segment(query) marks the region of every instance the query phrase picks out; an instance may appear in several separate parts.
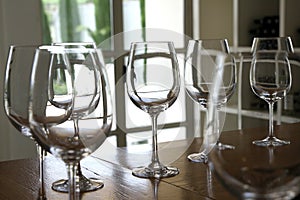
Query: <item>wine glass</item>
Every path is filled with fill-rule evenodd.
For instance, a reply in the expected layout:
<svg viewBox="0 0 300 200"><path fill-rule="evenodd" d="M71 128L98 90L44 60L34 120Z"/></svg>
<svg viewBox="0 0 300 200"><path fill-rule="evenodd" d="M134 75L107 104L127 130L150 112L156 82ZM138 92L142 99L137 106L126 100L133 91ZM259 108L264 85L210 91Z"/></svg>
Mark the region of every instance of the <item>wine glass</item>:
<svg viewBox="0 0 300 200"><path fill-rule="evenodd" d="M32 139L33 139L29 125L28 105L30 78L32 66L36 48L39 46L36 45L14 45L9 48L8 58L5 71L4 94L4 104L5 112L9 120L14 127L24 135ZM35 142L37 149L39 164L39 199L45 199L43 171L44 150Z"/></svg>
<svg viewBox="0 0 300 200"><path fill-rule="evenodd" d="M278 50L285 51L289 53L293 53L294 51L291 38L289 37L255 37L253 40L251 51L252 52L254 53L258 51L265 50Z"/></svg>
<svg viewBox="0 0 300 200"><path fill-rule="evenodd" d="M138 177L147 178L160 178L169 177L177 175L179 171L176 167L166 166L159 162L157 136L157 118L159 114L169 108L176 101L180 88L180 77L177 59L173 43L171 42L153 42L139 42L131 44L130 53L126 75L126 82L128 95L133 103L142 110L150 115L152 124L152 158L151 163L147 166L138 167L133 169L132 174Z"/></svg>
<svg viewBox="0 0 300 200"><path fill-rule="evenodd" d="M197 40L198 43L196 44L195 48L199 48L201 50L205 49L208 50L208 49L220 51L226 54L230 54L230 51L227 39L206 39L204 40ZM219 150L234 149L235 147L231 145L221 143L218 139L217 143L217 147ZM236 65L235 60L233 56L228 56L227 58L226 56L226 61L227 65ZM235 71L236 66L233 66ZM236 82L235 77L231 77L234 78L234 82L235 80ZM225 79L223 79L224 82ZM224 78L226 77L222 77ZM229 78L231 78L230 76ZM235 75L235 72L234 73Z"/></svg>
<svg viewBox="0 0 300 200"><path fill-rule="evenodd" d="M259 200L263 199L267 200L280 199L296 199L300 192L299 186L300 182L299 172L300 166L300 161L297 154L299 150L299 142L296 141L282 148L271 146L263 148L258 148L250 142L252 142L251 131L246 131L242 140L239 140L239 150L230 152L230 154L223 151L211 151L209 164L217 175L216 176L229 192L236 196L239 199Z"/></svg>
<svg viewBox="0 0 300 200"><path fill-rule="evenodd" d="M221 109L231 97L235 91L236 83L236 66L234 57L226 51L222 51L224 52L208 49L217 44L216 46L220 46L219 44L227 44L226 40L210 40L206 41L196 40L190 40L188 45L185 62L185 73L184 77L186 90L189 96L207 111L207 104L210 90L216 74L216 70L218 69L219 65L217 65L218 52L224 54L224 61L222 65L224 73L222 75L222 79L223 83L222 88L223 93L219 93L219 98L218 109ZM191 154L188 157L189 160L193 162L202 162L207 163L207 154L206 150ZM234 149L234 146L225 144L222 144L218 139L217 143L217 147L219 150L228 149ZM218 133L220 130L219 126L220 122L218 116L216 116L217 129ZM215 48L218 49L227 49L225 45L224 48ZM206 46L206 43L211 44ZM206 113L206 117L208 117L207 112Z"/></svg>
<svg viewBox="0 0 300 200"><path fill-rule="evenodd" d="M291 87L292 79L290 66L288 58L288 54L286 51L274 50L262 50L254 53L253 58L251 63L250 74L250 84L253 91L256 95L267 102L269 106L269 135L265 139L253 141L253 144L260 146L278 146L283 145L290 144L290 141L286 141L279 139L274 136L273 127L273 106L275 102L283 98L287 94Z"/></svg>
<svg viewBox="0 0 300 200"><path fill-rule="evenodd" d="M77 170L77 174L79 178L79 183L80 191L83 192L93 191L102 188L104 185L103 181L100 180L95 178L88 178L83 175L81 169L80 162L78 162ZM70 42L66 43L54 43L51 45L57 46L61 46L69 49L84 48L92 48L96 49L96 47L95 43L91 42ZM53 182L52 185L52 189L59 192L68 192L68 180L63 179ZM103 59L99 58L102 57L102 53L100 49L97 49L98 53L99 59L98 59L94 61L98 61L102 62L97 64L100 66L100 65L104 66L104 63L102 63ZM75 64L79 62L76 58L72 58L71 60L70 58L70 64Z"/></svg>
<svg viewBox="0 0 300 200"><path fill-rule="evenodd" d="M66 163L68 174L68 178L69 199L79 199L80 190L77 173L78 162L93 152L104 142L110 131L112 123L112 104L109 86L106 76L105 68L99 65L97 50L93 48L69 48L54 46L46 47L42 46L37 50L31 78L29 109L30 126L37 141L41 145L55 156L60 158ZM76 64L71 60L76 59Z"/></svg>

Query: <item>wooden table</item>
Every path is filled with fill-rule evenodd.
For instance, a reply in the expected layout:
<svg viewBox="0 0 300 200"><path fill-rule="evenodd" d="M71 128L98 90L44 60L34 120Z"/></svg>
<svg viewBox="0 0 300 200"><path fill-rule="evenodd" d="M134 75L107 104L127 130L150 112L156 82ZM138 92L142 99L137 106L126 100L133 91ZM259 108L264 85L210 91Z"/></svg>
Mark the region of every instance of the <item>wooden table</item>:
<svg viewBox="0 0 300 200"><path fill-rule="evenodd" d="M144 199L212 199L228 200L236 198L229 193L222 185L206 164L189 162L186 158L188 154L198 151L202 141L200 138L195 138L190 145L186 140L173 143L175 149L177 144L186 144L188 148L172 165L180 168L180 174L174 177L157 180L144 179L135 177L131 174L131 170L140 161L133 157L128 157L125 149L117 149L104 153L102 148L90 157L83 160L82 163L83 173L88 177L94 177L102 179L105 184L104 188L97 191L82 194L82 199L90 200L91 199L135 199L139 200ZM21 200L29 200L36 199L38 191L38 167L36 159L25 159L23 160L5 161L0 163L0 200L4 199ZM50 155L47 155L45 161L45 186L47 199L68 199L67 194L59 193L51 190L51 183L62 178L66 178L66 171L63 163ZM234 151L238 151L243 143L248 142L253 139L262 139L267 133L267 127L262 128L249 129L238 131L222 132L221 141L225 143L229 143L237 146ZM280 137L293 141L300 140L300 123L296 124L282 125L275 128L276 134ZM253 149L248 150L254 152L257 147L253 145Z"/></svg>

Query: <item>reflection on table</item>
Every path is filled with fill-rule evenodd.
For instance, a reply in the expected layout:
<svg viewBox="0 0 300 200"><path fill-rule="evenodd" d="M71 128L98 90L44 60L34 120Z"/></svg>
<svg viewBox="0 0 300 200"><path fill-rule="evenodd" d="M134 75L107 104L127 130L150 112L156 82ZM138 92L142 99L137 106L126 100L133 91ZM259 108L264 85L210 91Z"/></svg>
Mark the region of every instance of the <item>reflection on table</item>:
<svg viewBox="0 0 300 200"><path fill-rule="evenodd" d="M142 162L142 156L137 159L126 153L127 149L115 149L104 154L102 148L94 153L92 157L84 159L82 163L83 173L88 177L97 177L103 180L105 185L103 189L97 191L82 194L82 199L170 199L231 199L236 199L221 183L217 177L206 164L189 162L186 157L193 152L198 151L202 142L201 138L195 138L191 143L184 141L173 142L173 147L180 146L189 145L187 149L172 165L180 168L180 175L173 177L159 180L151 179L145 179L134 177L131 173L131 169L135 167ZM35 159L26 159L22 160L6 161L0 163L0 199L35 199L38 193L38 167ZM243 154L252 155L247 157L247 162L255 161L268 163L273 162L277 165L284 164L290 155L283 156L285 147L277 147L273 152L267 151L262 147L258 147L254 145L248 145L252 140L262 138L268 133L267 127L223 132L221 136L221 141L236 146L236 150L221 151L233 165L240 159L243 159ZM53 181L66 177L66 171L63 163L52 156L48 154L45 160L45 183L47 199L68 199L67 194L59 193L51 190L51 185ZM275 127L275 134L284 139L299 143L300 139L300 123L294 124L283 125ZM296 155L300 150L300 145L295 145L294 151ZM280 154L280 159L272 161L272 153L276 156ZM146 155L144 156L145 162L149 161ZM243 148L246 146L250 147L247 149ZM216 149L211 153L216 153ZM298 163L299 159L294 161ZM267 157L271 159L263 159Z"/></svg>

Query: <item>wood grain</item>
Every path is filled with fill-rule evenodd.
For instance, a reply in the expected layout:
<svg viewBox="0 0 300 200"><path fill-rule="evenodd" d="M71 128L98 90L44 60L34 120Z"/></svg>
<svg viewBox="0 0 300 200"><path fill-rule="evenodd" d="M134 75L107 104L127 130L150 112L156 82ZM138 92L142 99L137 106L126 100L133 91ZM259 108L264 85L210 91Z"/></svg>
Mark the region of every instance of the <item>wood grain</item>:
<svg viewBox="0 0 300 200"><path fill-rule="evenodd" d="M236 199L231 193L226 190L211 170L207 164L189 162L186 157L191 153L198 151L202 142L201 138L196 138L192 141L180 141L173 143L174 147L187 145L186 149L172 165L180 168L180 174L174 177L158 180L137 178L131 174L131 169L143 161L145 163L149 161L149 156L142 156L137 159L126 153L126 149L116 149L103 153L101 149L82 161L82 169L84 174L88 177L99 178L104 181L104 188L97 191L82 194L82 200L99 199L114 199L118 200L141 199L172 199L176 200L187 199L216 199L225 200ZM36 199L38 192L38 166L37 159L25 159L23 160L5 161L0 163L0 200L13 200L20 199L29 200ZM229 143L236 146L234 154L241 154L241 157L247 151L253 152L253 158L261 155L261 158L266 153L264 148L253 146L248 149L243 147L250 143L255 139L260 139L267 135L267 127L262 128L248 129L237 131L223 132L221 136L221 141L225 143ZM52 182L67 177L64 163L48 154L45 159L45 180L46 196L48 200L64 199L68 199L67 194L56 192L51 189ZM300 123L278 126L275 128L275 132L279 137L291 140L295 145L294 154L300 153ZM225 154L230 158L232 163L240 156L230 156L231 152L228 149ZM284 148L277 148L275 154L284 154ZM285 162L285 156L279 156L282 158L278 162ZM174 150L170 155L175 152Z"/></svg>

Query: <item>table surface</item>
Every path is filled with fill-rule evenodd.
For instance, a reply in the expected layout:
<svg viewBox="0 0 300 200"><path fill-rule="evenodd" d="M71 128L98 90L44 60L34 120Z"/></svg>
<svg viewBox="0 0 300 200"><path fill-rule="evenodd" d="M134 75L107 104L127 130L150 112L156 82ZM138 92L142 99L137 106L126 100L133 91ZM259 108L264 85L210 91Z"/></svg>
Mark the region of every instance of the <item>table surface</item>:
<svg viewBox="0 0 300 200"><path fill-rule="evenodd" d="M148 157L143 155L135 157L125 149L115 148L105 152L102 147L91 156L81 161L83 174L89 177L99 178L103 180L105 185L102 189L92 192L82 193L82 199L94 199L170 199L174 200L179 199L221 199L219 200L237 199L226 190L211 170L207 164L189 162L186 157L190 154L198 151L202 142L201 138L195 138L191 143L184 141L173 142L172 144L174 151L168 150L170 154L178 153L175 148L185 146L186 148L172 164L180 169L180 174L174 177L161 179L161 180L137 178L131 174L131 169L141 162L141 159L148 160ZM37 159L24 159L22 160L4 161L0 163L0 200L5 199L10 199L14 200L18 199L29 200L36 199L38 192L38 166ZM51 189L51 183L59 179L66 178L66 170L63 163L50 155L47 155L45 159L45 189L47 199L68 199L67 194L56 192ZM221 141L225 143L236 145L236 150L225 150L228 151L239 151L244 143L254 139L260 139L267 135L267 127L259 128L222 132ZM292 142L300 139L300 123L294 124L283 125L275 127L275 134L284 139L288 139ZM253 157L259 156L255 153L259 153L256 148L263 148L253 145L249 151L254 151ZM169 157L174 158L174 156Z"/></svg>

